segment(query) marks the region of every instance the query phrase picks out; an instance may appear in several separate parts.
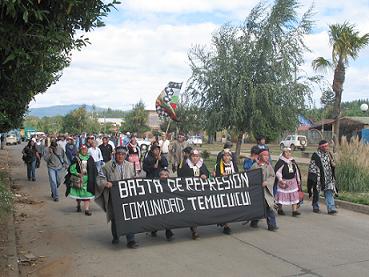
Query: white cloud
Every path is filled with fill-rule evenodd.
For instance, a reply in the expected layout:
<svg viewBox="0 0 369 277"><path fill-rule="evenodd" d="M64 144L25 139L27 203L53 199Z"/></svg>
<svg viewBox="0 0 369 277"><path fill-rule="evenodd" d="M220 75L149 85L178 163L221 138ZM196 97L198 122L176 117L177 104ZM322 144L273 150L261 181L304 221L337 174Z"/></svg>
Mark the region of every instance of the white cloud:
<svg viewBox="0 0 369 277"><path fill-rule="evenodd" d="M37 107L61 104L94 104L98 106L127 109L142 99L148 108L153 109L155 98L168 81L187 81L191 74L187 56L188 51L194 44L209 44L212 33L218 28L220 23L244 19L257 1L231 0L127 0L119 8L119 14L115 13L110 25L92 32L89 36L92 43L80 52L74 52L71 66L65 70L61 79L44 94L36 96L36 102L31 102L31 107ZM328 24L341 23L346 20L356 24L360 32L369 32L369 18L367 14L369 4L367 0L336 0L320 0L315 2L317 28L313 34L306 36L306 43L313 52L305 54L306 62L302 69L309 74L313 74L310 64L313 59L319 56L330 57L330 46L328 40ZM350 100L360 98L369 98L369 47L361 51L357 61L350 63L344 86L343 100ZM312 1L303 1L302 11L311 5ZM333 77L333 72L326 76L330 84ZM319 103L319 93L315 92L314 97ZM206 13L205 17L201 19L201 13Z"/></svg>
<svg viewBox="0 0 369 277"><path fill-rule="evenodd" d="M120 26L110 26L95 32L90 36L91 45L79 52L74 52L72 65L66 69L60 81L49 89L47 93L36 96L36 103L32 104L33 107L57 104L83 103L122 109L127 109L142 99L150 109L154 109L155 98L169 81L187 81L190 75L188 63L187 52L193 44L209 44L211 32L218 26L210 23L202 23L204 24L172 26L174 25L144 26L139 27L129 24L124 24Z"/></svg>

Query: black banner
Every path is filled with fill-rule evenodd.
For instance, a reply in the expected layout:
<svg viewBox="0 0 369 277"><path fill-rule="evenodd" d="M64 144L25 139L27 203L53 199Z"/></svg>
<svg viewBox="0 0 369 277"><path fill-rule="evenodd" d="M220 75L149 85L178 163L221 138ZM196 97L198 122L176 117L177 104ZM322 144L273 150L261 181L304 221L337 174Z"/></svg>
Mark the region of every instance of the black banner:
<svg viewBox="0 0 369 277"><path fill-rule="evenodd" d="M111 193L114 218L116 219L117 234L122 235L129 233L138 233L165 229L226 223L261 218L265 217L264 192L262 186L262 173L260 168L252 171L204 180L197 178L169 178L165 180L153 179L129 179L113 182Z"/></svg>

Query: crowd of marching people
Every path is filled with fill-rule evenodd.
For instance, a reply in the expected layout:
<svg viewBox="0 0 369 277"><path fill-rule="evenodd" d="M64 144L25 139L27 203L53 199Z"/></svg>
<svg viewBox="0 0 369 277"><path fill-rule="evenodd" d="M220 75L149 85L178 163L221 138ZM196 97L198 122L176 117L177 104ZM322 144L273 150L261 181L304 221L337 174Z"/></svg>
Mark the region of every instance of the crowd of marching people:
<svg viewBox="0 0 369 277"><path fill-rule="evenodd" d="M27 177L29 181L36 181L36 170L40 165L41 159L45 161L48 172L51 198L58 203L60 196L58 187L62 184L66 185L65 195L76 200L76 212L83 212L87 216L91 216L90 201L94 199L97 204L106 212L107 221L111 223L112 241L113 245L119 243L119 236L116 232L116 223L114 219L110 191L114 181L140 177L164 179L171 177L197 177L203 179L225 176L258 168L262 170L267 225L270 232L278 229L275 211L280 216L286 215L286 207L290 207L292 216L297 218L301 214L299 209L304 197L301 174L299 167L290 148L283 148L281 153L273 168L270 152L264 137L258 137L256 145L250 149L250 156L244 159L243 168L239 168L231 142L226 142L222 151L218 153L216 163L213 168L208 168L201 156L201 152L187 143L184 134L180 133L172 142L166 133L152 141L149 149L141 148L138 144L136 136L129 133L120 136L88 135L84 133L78 136L38 137L33 137L22 151L22 157L27 167ZM335 179L335 161L329 150L329 144L322 139L317 150L313 155L309 164L307 187L309 198L312 197L313 213L320 213L319 196L322 191L325 198L328 214L333 215L337 212L334 201L334 195L337 191ZM127 234L127 247L134 249L137 245L134 234ZM231 226L226 222L219 222L224 234L231 234ZM191 226L190 231L194 240L198 238L199 234L197 226ZM173 240L174 234L169 228L165 230L166 240ZM259 220L250 220L250 227L257 228ZM157 231L153 230L150 235L156 236Z"/></svg>

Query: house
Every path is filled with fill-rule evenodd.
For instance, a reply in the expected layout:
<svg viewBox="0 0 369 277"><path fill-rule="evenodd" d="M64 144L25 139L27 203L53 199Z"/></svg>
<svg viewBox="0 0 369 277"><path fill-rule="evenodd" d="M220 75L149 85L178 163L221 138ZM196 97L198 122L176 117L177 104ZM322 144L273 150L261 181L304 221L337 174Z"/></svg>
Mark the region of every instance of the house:
<svg viewBox="0 0 369 277"><path fill-rule="evenodd" d="M369 117L352 117L346 116L341 118L340 119L340 136L346 136L348 140L349 139L354 135L364 128L369 128ZM335 133L334 126L335 128L336 119L324 119L323 121L317 122L312 126L308 129L313 130L317 130L322 132L331 133L331 134Z"/></svg>

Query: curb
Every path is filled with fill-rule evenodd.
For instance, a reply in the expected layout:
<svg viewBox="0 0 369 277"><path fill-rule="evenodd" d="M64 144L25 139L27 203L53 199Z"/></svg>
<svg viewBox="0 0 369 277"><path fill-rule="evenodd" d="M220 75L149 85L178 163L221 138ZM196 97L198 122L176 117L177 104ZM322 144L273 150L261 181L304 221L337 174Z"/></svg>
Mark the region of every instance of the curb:
<svg viewBox="0 0 369 277"><path fill-rule="evenodd" d="M355 212L361 213L369 215L369 205L366 205L354 203L342 200L336 199L335 197L335 203L337 208L341 208ZM325 204L325 198L321 196L319 201L321 204ZM308 194L306 193L305 192L304 200L309 200Z"/></svg>
<svg viewBox="0 0 369 277"><path fill-rule="evenodd" d="M343 200L335 199L336 206L340 208L342 208L356 212L357 212L369 215L369 207L368 205L358 204L350 202L345 201Z"/></svg>

